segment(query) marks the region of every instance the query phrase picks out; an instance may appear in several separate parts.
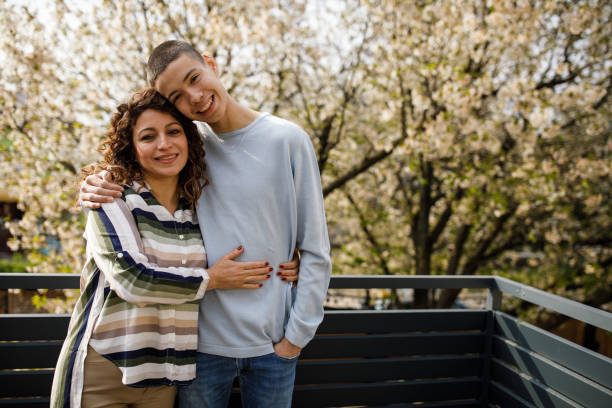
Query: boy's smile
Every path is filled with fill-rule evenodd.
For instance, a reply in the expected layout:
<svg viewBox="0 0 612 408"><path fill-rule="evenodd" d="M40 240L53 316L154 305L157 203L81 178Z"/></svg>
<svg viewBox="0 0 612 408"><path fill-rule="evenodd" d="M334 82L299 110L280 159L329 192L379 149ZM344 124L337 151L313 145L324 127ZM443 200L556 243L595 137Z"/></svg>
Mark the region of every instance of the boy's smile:
<svg viewBox="0 0 612 408"><path fill-rule="evenodd" d="M197 111L197 113L206 115L210 109L211 107L214 101L214 95L211 95L211 96L208 101L203 108Z"/></svg>

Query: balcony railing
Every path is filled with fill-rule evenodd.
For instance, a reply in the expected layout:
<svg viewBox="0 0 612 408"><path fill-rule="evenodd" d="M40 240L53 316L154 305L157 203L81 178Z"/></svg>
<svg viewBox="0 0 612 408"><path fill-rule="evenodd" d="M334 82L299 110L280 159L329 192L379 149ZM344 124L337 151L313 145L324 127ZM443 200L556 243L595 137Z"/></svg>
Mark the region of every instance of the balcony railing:
<svg viewBox="0 0 612 408"><path fill-rule="evenodd" d="M504 278L487 276L333 276L329 287L335 289L406 288L478 288L487 290L486 308L482 309L338 310L328 311L314 339L302 352L298 365L293 407L385 406L456 407L612 407L612 359L592 351L513 317L501 311L502 294L510 295L608 331L612 333L612 314ZM27 314L0 314L0 406L47 406L53 369L69 320L69 315ZM61 274L12 274L0 274L0 289L62 289L78 287L78 276ZM234 391L230 406L240 406L238 390Z"/></svg>

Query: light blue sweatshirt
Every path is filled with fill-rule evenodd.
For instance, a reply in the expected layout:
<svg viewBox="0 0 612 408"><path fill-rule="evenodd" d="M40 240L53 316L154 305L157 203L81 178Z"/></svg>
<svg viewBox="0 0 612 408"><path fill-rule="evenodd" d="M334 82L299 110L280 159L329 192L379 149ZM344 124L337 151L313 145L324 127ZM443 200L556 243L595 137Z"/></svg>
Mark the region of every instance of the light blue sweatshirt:
<svg viewBox="0 0 612 408"><path fill-rule="evenodd" d="M238 358L255 357L273 352L273 344L280 341L284 334L291 343L303 347L310 341L323 317L323 305L331 272L330 250L319 171L315 154L309 136L295 124L269 114L262 114L245 128L222 134L214 134L206 125L198 124L203 135L209 185L205 187L198 203L197 213L204 240L209 266L213 265L219 258L242 244L245 249L238 261L268 261L273 268L270 279L263 281L263 287L253 290L209 290L200 304L198 352ZM291 259L295 244L301 251L299 282L296 289L276 275L278 265Z"/></svg>

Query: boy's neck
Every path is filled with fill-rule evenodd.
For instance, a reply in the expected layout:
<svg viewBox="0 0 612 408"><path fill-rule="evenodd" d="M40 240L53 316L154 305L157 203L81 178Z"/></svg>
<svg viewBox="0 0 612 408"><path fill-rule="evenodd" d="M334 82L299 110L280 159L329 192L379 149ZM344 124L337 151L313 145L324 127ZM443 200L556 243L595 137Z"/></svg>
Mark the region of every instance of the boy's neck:
<svg viewBox="0 0 612 408"><path fill-rule="evenodd" d="M255 120L259 115L259 113L239 103L232 99L230 99L230 103L227 104L226 111L223 119L214 123L209 123L209 125L215 133L225 133L241 129L247 126Z"/></svg>

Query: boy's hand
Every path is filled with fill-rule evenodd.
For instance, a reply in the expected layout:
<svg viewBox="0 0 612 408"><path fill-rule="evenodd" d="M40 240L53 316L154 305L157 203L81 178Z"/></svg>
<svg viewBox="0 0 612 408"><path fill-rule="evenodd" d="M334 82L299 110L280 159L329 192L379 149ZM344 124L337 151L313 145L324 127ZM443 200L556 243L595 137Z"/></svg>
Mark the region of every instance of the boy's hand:
<svg viewBox="0 0 612 408"><path fill-rule="evenodd" d="M283 281L293 282L293 288L297 285L299 270L300 261L299 256L299 249L295 248L292 260L284 263L280 264L278 269L277 274Z"/></svg>
<svg viewBox="0 0 612 408"><path fill-rule="evenodd" d="M301 352L301 348L292 344L292 343L288 341L286 337L282 337L284 338L278 343L274 344L274 352L278 355L284 358L293 358L297 356Z"/></svg>
<svg viewBox="0 0 612 408"><path fill-rule="evenodd" d="M100 207L102 203L108 203L113 202L114 198L121 197L123 191L122 187L112 182L111 174L105 170L101 171L101 172L87 176L80 186L79 201L84 208L95 209Z"/></svg>

